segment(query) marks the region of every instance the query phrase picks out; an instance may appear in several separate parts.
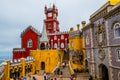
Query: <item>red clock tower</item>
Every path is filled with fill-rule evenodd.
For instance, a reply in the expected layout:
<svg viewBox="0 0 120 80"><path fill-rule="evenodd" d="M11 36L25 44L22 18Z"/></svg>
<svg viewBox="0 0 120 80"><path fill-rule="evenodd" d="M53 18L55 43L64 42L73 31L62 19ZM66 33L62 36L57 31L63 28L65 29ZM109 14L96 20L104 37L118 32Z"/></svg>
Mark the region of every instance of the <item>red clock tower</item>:
<svg viewBox="0 0 120 80"><path fill-rule="evenodd" d="M44 20L46 27L47 34L52 33L59 32L60 31L59 28L59 23L57 19L58 14L58 10L54 4L52 7L53 8L47 8L45 5L45 11L46 19Z"/></svg>

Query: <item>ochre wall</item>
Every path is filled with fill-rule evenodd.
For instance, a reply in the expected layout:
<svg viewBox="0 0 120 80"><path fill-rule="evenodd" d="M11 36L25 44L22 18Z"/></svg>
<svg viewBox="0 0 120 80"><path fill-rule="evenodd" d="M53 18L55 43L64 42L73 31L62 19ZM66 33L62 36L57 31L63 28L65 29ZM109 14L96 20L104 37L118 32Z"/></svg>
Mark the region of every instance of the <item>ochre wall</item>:
<svg viewBox="0 0 120 80"><path fill-rule="evenodd" d="M63 54L63 52L55 50L32 50L30 54L31 54L31 55L35 60L35 68L38 73L41 69L41 62L44 62L45 64L45 72L48 73L52 73L53 71L56 67L58 63L58 62L62 62ZM60 61L57 60L59 60L58 57L59 59L58 55L60 52Z"/></svg>
<svg viewBox="0 0 120 80"><path fill-rule="evenodd" d="M16 71L15 70L16 68L18 73L18 69L21 68L20 77L25 76L27 76L31 74L35 74L35 68L34 61L27 61L27 64L26 61L24 58L22 58L19 63L15 64L16 65L11 65L11 62L9 60L5 62L8 64L4 66L4 74L1 80L10 80L10 70L14 70L12 72ZM28 69L28 65L31 65L32 67L31 72L25 74L25 65Z"/></svg>
<svg viewBox="0 0 120 80"><path fill-rule="evenodd" d="M114 5L120 2L120 0L107 0L110 1L111 4Z"/></svg>
<svg viewBox="0 0 120 80"><path fill-rule="evenodd" d="M76 52L74 51L80 51L83 55L83 64L82 65L73 63L72 57L73 57L74 53L72 53L73 55L70 55L70 64L72 69L74 70L75 69L79 69L79 71L84 71L85 69L85 60L84 62L85 56L85 51L83 50L84 48L84 41L83 37L76 36L70 37L69 40L69 47L70 51ZM70 32L70 33L74 33L74 30L73 30L71 31Z"/></svg>

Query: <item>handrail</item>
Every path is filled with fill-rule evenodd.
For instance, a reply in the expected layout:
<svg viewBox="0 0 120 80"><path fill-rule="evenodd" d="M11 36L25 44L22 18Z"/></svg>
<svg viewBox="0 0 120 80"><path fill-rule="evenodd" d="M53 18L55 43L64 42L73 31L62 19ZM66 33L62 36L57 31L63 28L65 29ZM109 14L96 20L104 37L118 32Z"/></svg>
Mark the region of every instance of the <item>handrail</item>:
<svg viewBox="0 0 120 80"><path fill-rule="evenodd" d="M69 60L69 64L70 74L74 74L74 72L71 66L70 62Z"/></svg>
<svg viewBox="0 0 120 80"><path fill-rule="evenodd" d="M0 79L3 77L4 73L3 72L0 76Z"/></svg>
<svg viewBox="0 0 120 80"><path fill-rule="evenodd" d="M4 73L4 66L0 65L0 79L3 77Z"/></svg>
<svg viewBox="0 0 120 80"><path fill-rule="evenodd" d="M52 72L53 74L55 70L59 67L60 63L59 61L57 65L53 70Z"/></svg>

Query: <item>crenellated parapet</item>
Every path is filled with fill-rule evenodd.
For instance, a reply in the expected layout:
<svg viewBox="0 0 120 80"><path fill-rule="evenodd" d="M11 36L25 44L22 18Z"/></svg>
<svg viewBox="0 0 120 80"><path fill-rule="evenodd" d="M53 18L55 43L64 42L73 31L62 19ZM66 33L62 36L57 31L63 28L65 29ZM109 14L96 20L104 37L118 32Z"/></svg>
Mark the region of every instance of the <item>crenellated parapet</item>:
<svg viewBox="0 0 120 80"><path fill-rule="evenodd" d="M5 80L3 79L9 80L11 78L18 77L27 76L35 73L35 69L34 60L32 57L28 57L26 58L22 58L18 60L11 61L9 60L5 60L5 61L2 66L0 64L0 77L1 79L0 80Z"/></svg>
<svg viewBox="0 0 120 80"><path fill-rule="evenodd" d="M0 80L2 79L5 73L4 74L5 67L4 66L8 64L6 62L2 62L0 65Z"/></svg>
<svg viewBox="0 0 120 80"><path fill-rule="evenodd" d="M30 31L30 29L38 35L41 35L39 31L32 26L30 24L21 34L21 38L29 29Z"/></svg>
<svg viewBox="0 0 120 80"><path fill-rule="evenodd" d="M80 29L80 25L78 23L77 28L77 30L75 30L72 28L70 28L69 34L69 38L78 37L82 37L82 31Z"/></svg>
<svg viewBox="0 0 120 80"><path fill-rule="evenodd" d="M25 52L26 51L25 48L13 48L13 52Z"/></svg>

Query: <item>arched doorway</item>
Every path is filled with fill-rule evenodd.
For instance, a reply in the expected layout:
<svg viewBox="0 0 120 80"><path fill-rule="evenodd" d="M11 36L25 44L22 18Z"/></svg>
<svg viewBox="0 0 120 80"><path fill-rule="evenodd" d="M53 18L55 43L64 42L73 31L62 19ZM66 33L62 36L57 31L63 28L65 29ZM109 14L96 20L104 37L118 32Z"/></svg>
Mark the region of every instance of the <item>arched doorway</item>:
<svg viewBox="0 0 120 80"><path fill-rule="evenodd" d="M45 70L45 62L41 62L41 70Z"/></svg>
<svg viewBox="0 0 120 80"><path fill-rule="evenodd" d="M100 80L109 80L108 71L107 67L103 64L100 64L99 67L99 74Z"/></svg>
<svg viewBox="0 0 120 80"><path fill-rule="evenodd" d="M69 53L68 52L64 50L64 55L63 60L65 61L69 61Z"/></svg>
<svg viewBox="0 0 120 80"><path fill-rule="evenodd" d="M41 43L40 48L42 50L46 49L45 48L45 44L43 43Z"/></svg>
<svg viewBox="0 0 120 80"><path fill-rule="evenodd" d="M89 60L85 59L85 68L86 72L89 72L88 65L88 61Z"/></svg>

